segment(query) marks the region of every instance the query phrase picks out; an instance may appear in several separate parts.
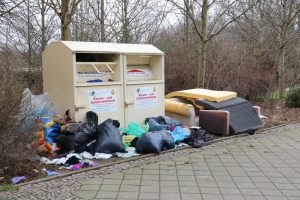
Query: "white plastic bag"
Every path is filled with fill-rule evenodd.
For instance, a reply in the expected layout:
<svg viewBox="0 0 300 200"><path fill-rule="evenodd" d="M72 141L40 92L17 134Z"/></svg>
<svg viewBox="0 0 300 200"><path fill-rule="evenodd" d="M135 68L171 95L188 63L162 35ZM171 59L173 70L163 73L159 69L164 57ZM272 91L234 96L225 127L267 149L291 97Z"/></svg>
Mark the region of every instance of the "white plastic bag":
<svg viewBox="0 0 300 200"><path fill-rule="evenodd" d="M19 116L18 116L20 124L20 128L22 133L27 133L35 131L36 125L35 120L45 118L43 117L49 118L53 117L55 112L54 113L54 108L49 96L47 93L39 95L33 95L30 90L26 88L23 93L22 101L21 102Z"/></svg>

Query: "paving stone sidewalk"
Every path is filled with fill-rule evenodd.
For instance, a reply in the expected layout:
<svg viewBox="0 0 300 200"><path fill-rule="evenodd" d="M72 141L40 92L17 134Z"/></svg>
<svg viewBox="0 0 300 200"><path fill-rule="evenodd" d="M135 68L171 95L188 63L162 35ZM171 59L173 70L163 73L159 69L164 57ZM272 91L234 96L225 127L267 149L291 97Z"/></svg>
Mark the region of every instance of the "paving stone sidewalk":
<svg viewBox="0 0 300 200"><path fill-rule="evenodd" d="M0 193L0 199L133 199L167 199L174 200L178 199L213 200L223 199L236 200L240 199L249 200L258 200L263 199L278 200L285 199L300 200L300 123L266 131L262 134L240 138L235 138L225 142L221 142L201 149L191 149L164 154L154 157L142 159L128 163L111 166L45 182L23 186L18 192L10 192Z"/></svg>

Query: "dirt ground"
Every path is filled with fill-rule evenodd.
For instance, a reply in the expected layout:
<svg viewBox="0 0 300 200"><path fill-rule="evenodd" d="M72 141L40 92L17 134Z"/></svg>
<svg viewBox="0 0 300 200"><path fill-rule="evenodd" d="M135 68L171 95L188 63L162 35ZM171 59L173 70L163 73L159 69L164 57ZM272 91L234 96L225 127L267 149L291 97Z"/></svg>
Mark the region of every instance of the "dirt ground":
<svg viewBox="0 0 300 200"><path fill-rule="evenodd" d="M275 103L268 103L267 105L263 103L252 103L255 105L259 105L261 108L261 114L267 117L267 119L265 119L266 123L264 127L265 128L269 128L275 126L292 123L300 123L300 108L289 108L285 107L283 102L277 102Z"/></svg>
<svg viewBox="0 0 300 200"><path fill-rule="evenodd" d="M48 165L43 164L38 161L28 160L25 158L20 160L13 160L5 161L5 163L0 166L0 185L6 183L10 183L11 178L18 176L26 176L26 182L28 181L35 180L41 178L48 176L41 170L46 167L47 169L60 171L62 173L67 172L62 170L58 170L58 167L54 166ZM261 103L257 102L252 104L261 106L261 114L267 117L265 120L266 122L264 128L269 128L275 126L282 125L290 123L300 123L300 108L288 108L284 106L283 102L272 103L266 104ZM104 164L122 159L123 158L112 157L111 159L98 161L97 165L98 164Z"/></svg>

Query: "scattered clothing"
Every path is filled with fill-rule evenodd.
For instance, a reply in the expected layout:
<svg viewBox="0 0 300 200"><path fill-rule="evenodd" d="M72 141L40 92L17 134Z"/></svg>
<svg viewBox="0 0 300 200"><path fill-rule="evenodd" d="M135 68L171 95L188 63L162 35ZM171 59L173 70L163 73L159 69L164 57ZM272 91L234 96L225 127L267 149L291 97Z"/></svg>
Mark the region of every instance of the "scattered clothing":
<svg viewBox="0 0 300 200"><path fill-rule="evenodd" d="M95 153L94 158L97 159L108 159L113 156L111 155L113 154L99 153Z"/></svg>
<svg viewBox="0 0 300 200"><path fill-rule="evenodd" d="M188 144L180 142L180 143L175 145L175 148L179 148L183 147L188 146Z"/></svg>
<svg viewBox="0 0 300 200"><path fill-rule="evenodd" d="M127 147L126 149L127 153L122 153L118 152L115 154L119 157L126 158L135 157L133 156L137 156L141 155L137 153L135 148L133 147Z"/></svg>
<svg viewBox="0 0 300 200"><path fill-rule="evenodd" d="M213 139L211 135L204 130L201 129L201 127L191 127L190 129L191 133L190 133L189 137L182 141L187 144L190 145L194 148L199 148L203 146L203 143L209 141Z"/></svg>
<svg viewBox="0 0 300 200"><path fill-rule="evenodd" d="M46 164L63 165L70 165L77 164L81 162L85 159L108 159L113 156L112 155L112 154L97 153L96 152L94 156L88 152L82 152L81 154L71 153L69 154L65 157L63 157L51 160L42 156L41 161L42 162Z"/></svg>
<svg viewBox="0 0 300 200"><path fill-rule="evenodd" d="M17 184L26 179L26 177L24 176L19 176L15 177L11 179L11 183L15 185L16 184Z"/></svg>
<svg viewBox="0 0 300 200"><path fill-rule="evenodd" d="M94 157L93 155L88 152L83 152L79 154L82 158L91 159L95 158Z"/></svg>
<svg viewBox="0 0 300 200"><path fill-rule="evenodd" d="M43 157L41 158L41 162L45 163L46 164L62 165L64 165L67 161L67 160L73 156L77 157L79 160L83 158L80 157L80 155L74 153L70 153L72 154L69 154L65 157L63 157L51 160L47 158Z"/></svg>
<svg viewBox="0 0 300 200"><path fill-rule="evenodd" d="M190 132L189 131L185 129L180 126L176 126L174 130L171 133L174 139L174 142L177 143L183 141L188 135L189 137Z"/></svg>
<svg viewBox="0 0 300 200"><path fill-rule="evenodd" d="M81 163L76 163L78 164L71 165L71 169L74 170L81 169L82 165Z"/></svg>
<svg viewBox="0 0 300 200"><path fill-rule="evenodd" d="M77 156L73 156L69 158L66 162L66 164L70 165L74 165L79 163L79 158L75 157Z"/></svg>
<svg viewBox="0 0 300 200"><path fill-rule="evenodd" d="M60 173L55 171L49 170L48 170L44 168L43 170L48 176L59 175Z"/></svg>

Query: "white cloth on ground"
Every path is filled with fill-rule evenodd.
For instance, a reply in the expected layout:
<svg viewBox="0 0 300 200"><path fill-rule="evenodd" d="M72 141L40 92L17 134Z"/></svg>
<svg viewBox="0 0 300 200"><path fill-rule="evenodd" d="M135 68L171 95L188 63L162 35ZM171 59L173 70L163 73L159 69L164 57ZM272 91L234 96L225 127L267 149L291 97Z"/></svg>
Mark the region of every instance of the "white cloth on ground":
<svg viewBox="0 0 300 200"><path fill-rule="evenodd" d="M125 158L129 158L134 156L138 156L141 154L136 153L136 149L133 147L127 147L125 150L128 152L126 153L122 153L118 152L115 154L119 157Z"/></svg>

